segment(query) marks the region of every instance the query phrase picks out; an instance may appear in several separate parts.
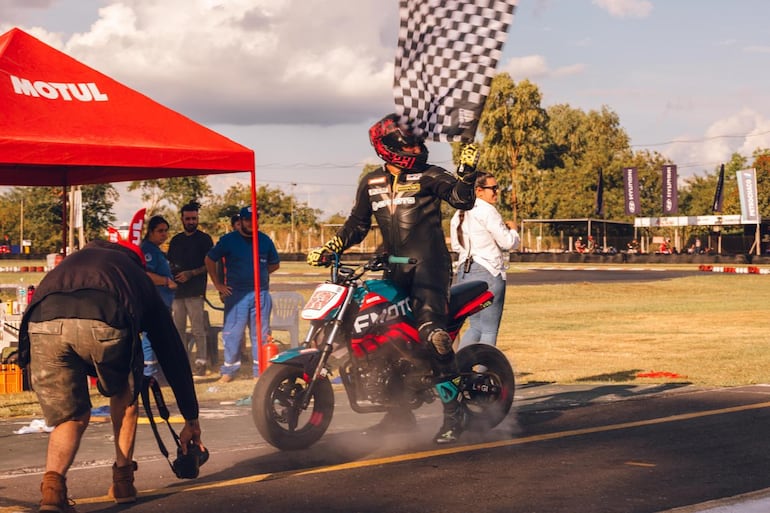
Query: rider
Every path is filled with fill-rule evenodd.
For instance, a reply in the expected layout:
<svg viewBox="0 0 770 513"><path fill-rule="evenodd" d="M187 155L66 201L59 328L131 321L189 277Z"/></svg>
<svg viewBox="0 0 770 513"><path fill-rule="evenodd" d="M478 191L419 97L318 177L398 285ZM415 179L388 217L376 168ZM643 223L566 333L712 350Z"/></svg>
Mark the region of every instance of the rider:
<svg viewBox="0 0 770 513"><path fill-rule="evenodd" d="M365 175L359 183L355 204L348 218L336 235L322 247L308 253L307 262L311 265L322 265L325 253L340 253L363 240L369 231L373 215L381 232L385 251L392 255L415 258L418 263L395 266L389 270L389 278L409 294L421 340L427 341L432 349L434 373L441 379L435 386L444 406L444 422L435 439L436 443L449 443L456 440L462 429L463 411L458 399L457 377L451 338L447 331L448 294L451 275L451 260L441 223L441 199L458 209L468 210L473 207L475 198L474 184L479 151L475 145L465 145L457 178L442 168L427 164L428 151L422 139L399 125L399 116L390 114L374 124L369 130L370 141L378 156L386 162L383 166ZM384 426L390 420L415 423L411 410L389 410L383 421Z"/></svg>

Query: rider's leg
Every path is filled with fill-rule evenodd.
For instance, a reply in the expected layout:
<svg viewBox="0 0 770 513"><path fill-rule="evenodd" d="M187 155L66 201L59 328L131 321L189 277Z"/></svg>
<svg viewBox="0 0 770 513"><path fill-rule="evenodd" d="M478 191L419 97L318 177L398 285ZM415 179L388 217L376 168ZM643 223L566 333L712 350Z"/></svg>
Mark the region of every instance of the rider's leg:
<svg viewBox="0 0 770 513"><path fill-rule="evenodd" d="M428 345L434 357L432 362L434 373L437 379L436 390L442 399L444 414L444 420L441 428L435 439L437 443L454 442L463 428L463 414L462 405L458 402L457 373L453 348L453 341L446 330L449 300L449 288L451 273L451 263L446 255L446 261L420 262L409 272L402 272L398 268L391 277L402 288L409 291L420 339Z"/></svg>

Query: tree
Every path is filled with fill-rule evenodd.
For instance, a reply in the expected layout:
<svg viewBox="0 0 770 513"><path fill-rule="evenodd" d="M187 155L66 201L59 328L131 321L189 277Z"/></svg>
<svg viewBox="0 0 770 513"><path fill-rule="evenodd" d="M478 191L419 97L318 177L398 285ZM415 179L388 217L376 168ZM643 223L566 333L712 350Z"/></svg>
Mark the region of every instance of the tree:
<svg viewBox="0 0 770 513"><path fill-rule="evenodd" d="M273 231L276 244L290 236L292 225L292 211L294 217L295 235L298 239L302 238L297 234L316 229L321 210L310 208L306 202L297 201L296 197L284 193L280 189L262 185L257 188L257 203L259 211L259 226L262 231ZM230 217L239 213L241 208L251 204L251 187L246 184L239 183L230 187L221 195L212 195L201 209L201 224L207 227L213 234L222 233L230 230Z"/></svg>
<svg viewBox="0 0 770 513"><path fill-rule="evenodd" d="M548 108L548 121L549 145L543 161L545 167L543 187L544 191L541 196L543 217L568 218L580 218L593 216L598 172L599 168L603 171L605 216L611 218L622 213L620 196L623 166L628 166L632 156L627 135L620 125L619 116L605 106L599 111L592 110L587 113L564 104Z"/></svg>
<svg viewBox="0 0 770 513"><path fill-rule="evenodd" d="M62 249L62 215L63 201L61 188L47 187L14 187L0 196L0 211L3 215L0 230L4 235L8 234L14 242L20 244L19 238L23 238L31 241L33 253L48 253L57 252ZM106 229L115 219L113 211L114 202L118 200L118 193L110 183L82 186L84 231L87 240L98 238L104 238Z"/></svg>
<svg viewBox="0 0 770 513"><path fill-rule="evenodd" d="M196 201L201 204L206 203L202 200L213 193L206 176L190 176L183 177L162 178L131 182L127 191L141 190L141 200L148 205L147 209L148 215L161 214L165 215L169 221L176 220L181 207L191 201Z"/></svg>
<svg viewBox="0 0 770 513"><path fill-rule="evenodd" d="M516 223L521 202L526 212L530 213L537 203L537 193L541 177L538 171L544 156L544 149L548 140L546 111L541 107L541 95L537 87L527 80L523 80L517 86L506 72L493 77L491 89L479 122L479 130L483 136L481 151L480 168L494 175L501 187L501 191L508 191L510 195L501 194L499 204L500 211L510 213Z"/></svg>
<svg viewBox="0 0 770 513"><path fill-rule="evenodd" d="M762 148L758 148L753 153L754 160L752 164L756 171L757 183L757 192L759 212L762 217L770 217L770 149Z"/></svg>

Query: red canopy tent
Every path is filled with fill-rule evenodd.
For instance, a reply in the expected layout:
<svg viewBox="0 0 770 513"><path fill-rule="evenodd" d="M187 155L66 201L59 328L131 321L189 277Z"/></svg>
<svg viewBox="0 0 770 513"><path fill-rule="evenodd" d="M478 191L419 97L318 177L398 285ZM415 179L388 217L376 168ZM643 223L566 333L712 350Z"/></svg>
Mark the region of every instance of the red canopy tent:
<svg viewBox="0 0 770 513"><path fill-rule="evenodd" d="M254 152L164 106L57 50L15 27L0 36L0 179L0 185L29 186L67 186L76 185L248 171L251 175L252 205L256 212L256 188ZM255 282L259 281L257 237L254 237Z"/></svg>
<svg viewBox="0 0 770 513"><path fill-rule="evenodd" d="M0 181L1 185L71 185L248 171L254 173L254 152L160 104L49 46L15 27L0 37Z"/></svg>

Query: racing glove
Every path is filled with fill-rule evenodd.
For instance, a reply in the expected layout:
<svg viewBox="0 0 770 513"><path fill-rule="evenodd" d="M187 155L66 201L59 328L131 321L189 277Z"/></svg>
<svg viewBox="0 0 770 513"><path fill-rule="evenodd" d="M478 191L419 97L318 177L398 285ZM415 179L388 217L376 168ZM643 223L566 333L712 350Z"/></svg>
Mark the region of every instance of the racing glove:
<svg viewBox="0 0 770 513"><path fill-rule="evenodd" d="M333 253L341 253L343 248L342 240L337 236L335 236L327 242L323 247L314 249L309 252L306 260L309 265L314 266L321 266L328 265L330 260L329 256Z"/></svg>
<svg viewBox="0 0 770 513"><path fill-rule="evenodd" d="M477 176L477 172L476 167L478 164L480 156L480 151L478 147L475 143L469 143L462 148L460 156L460 163L457 172L458 178L467 184L473 184Z"/></svg>

